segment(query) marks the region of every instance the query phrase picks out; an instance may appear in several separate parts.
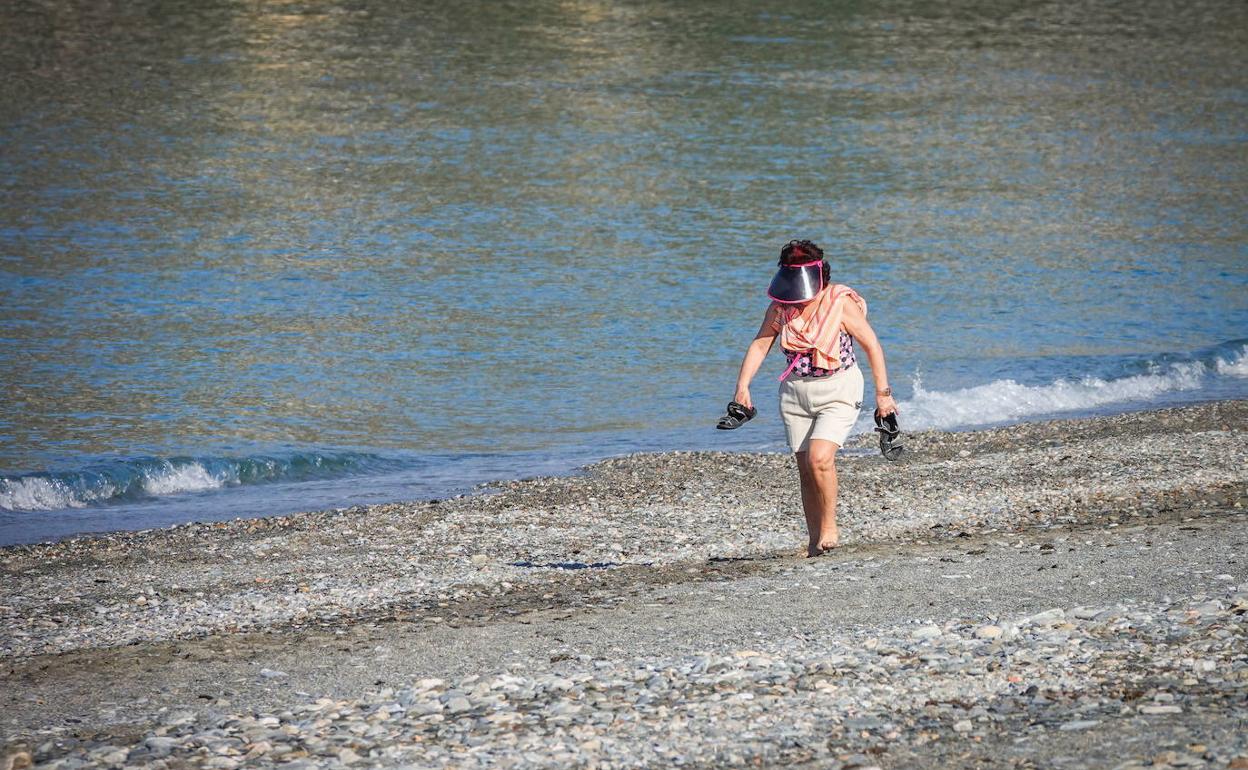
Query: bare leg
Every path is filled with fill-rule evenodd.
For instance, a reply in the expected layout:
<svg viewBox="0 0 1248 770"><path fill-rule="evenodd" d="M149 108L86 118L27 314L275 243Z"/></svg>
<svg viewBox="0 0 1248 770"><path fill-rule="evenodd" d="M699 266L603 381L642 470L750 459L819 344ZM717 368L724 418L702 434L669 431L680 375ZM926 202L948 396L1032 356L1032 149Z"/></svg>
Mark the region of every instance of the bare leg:
<svg viewBox="0 0 1248 770"><path fill-rule="evenodd" d="M809 535L814 547L814 555L837 546L839 542L839 531L837 523L837 507L838 485L835 457L839 447L836 443L819 439L810 440L806 458L807 473L811 480L811 492L810 497L816 508L816 516L807 515ZM817 526L811 527L812 520Z"/></svg>
<svg viewBox="0 0 1248 770"><path fill-rule="evenodd" d="M808 532L808 541L807 556L815 556L820 553L819 542L821 531L822 508L814 476L808 461L808 452L800 451L795 453L798 467L803 510Z"/></svg>

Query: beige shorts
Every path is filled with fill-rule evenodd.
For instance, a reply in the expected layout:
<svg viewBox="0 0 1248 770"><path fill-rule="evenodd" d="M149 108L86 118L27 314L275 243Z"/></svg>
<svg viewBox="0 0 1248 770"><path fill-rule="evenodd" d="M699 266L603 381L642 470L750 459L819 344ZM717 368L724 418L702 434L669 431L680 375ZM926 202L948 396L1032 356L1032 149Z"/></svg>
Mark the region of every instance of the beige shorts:
<svg viewBox="0 0 1248 770"><path fill-rule="evenodd" d="M786 432L788 445L794 452L807 451L811 439L824 439L843 446L858 417L864 395L864 380L860 367L856 365L835 374L816 378L791 376L782 382L779 393L779 408Z"/></svg>

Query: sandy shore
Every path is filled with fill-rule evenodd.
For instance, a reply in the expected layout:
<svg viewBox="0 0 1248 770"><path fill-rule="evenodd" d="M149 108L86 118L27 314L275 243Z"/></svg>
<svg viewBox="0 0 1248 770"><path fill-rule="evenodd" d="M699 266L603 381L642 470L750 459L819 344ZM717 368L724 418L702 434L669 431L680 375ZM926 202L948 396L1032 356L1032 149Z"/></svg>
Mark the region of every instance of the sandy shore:
<svg viewBox="0 0 1248 770"><path fill-rule="evenodd" d="M907 438L908 460L890 465L871 452L841 458L843 548L807 561L793 462L786 455L699 453L637 455L599 463L581 476L507 483L486 495L112 535L2 549L0 739L9 761L59 767L589 766L1031 767L1248 766L1248 402L1223 402L1182 409Z"/></svg>

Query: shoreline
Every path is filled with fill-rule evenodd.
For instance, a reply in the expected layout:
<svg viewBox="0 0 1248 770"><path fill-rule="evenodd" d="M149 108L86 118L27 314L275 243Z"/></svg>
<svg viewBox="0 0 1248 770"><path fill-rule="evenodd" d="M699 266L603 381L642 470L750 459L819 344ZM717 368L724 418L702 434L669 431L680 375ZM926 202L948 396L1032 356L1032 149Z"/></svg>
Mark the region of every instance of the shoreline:
<svg viewBox="0 0 1248 770"><path fill-rule="evenodd" d="M583 475L602 463L625 458L687 454L727 454L731 455L788 454L782 439L775 449L647 449L603 455L588 461L567 459L556 464L566 467L553 474L518 474L513 477L492 478L446 487L437 495L381 502L308 507L271 514L211 517L173 523L157 523L147 526L71 531L18 542L0 543L0 556L7 550L73 541L124 536L130 534L143 534L186 527L213 527L225 523L336 513L397 505L416 505L424 503L439 503L490 494L511 484L536 480L568 478ZM1000 421L978 426L906 431L905 436L975 434L999 431L1029 425L1072 424L1144 413L1155 413L1194 408L1217 403L1237 403L1238 398L1201 401L1164 407L1136 404L1127 411L1104 414L1094 410L1076 410L1067 417L1025 417L1019 422ZM868 427L863 433L851 435L839 458L872 456L876 454L876 433ZM340 482L367 485L377 477L365 475L336 479ZM25 511L24 514L55 514L59 511ZM164 502L160 498L152 498L148 503L157 504ZM578 451L569 451L568 457L583 454ZM84 509L65 509L71 513ZM253 492L262 487L248 487ZM331 452L353 450L323 450ZM108 511L107 505L98 510Z"/></svg>
<svg viewBox="0 0 1248 770"><path fill-rule="evenodd" d="M533 767L488 725L545 714L526 738L546 746L560 730L594 730L591 691L646 696L610 683L626 669L654 666L692 683L682 699L695 713L721 701L685 668L698 647L717 670L732 673L743 703L762 696L747 650L794 674L795 694L817 714L830 682L800 685L829 662L819 639L839 639L845 648L888 637L900 656L934 654L953 660L976 645L984 625L1033 630L1010 637L1052 646L1049 633L1078 637L1116 661L1125 650L1102 627L1142 613L1157 633L1203 616L1230 636L1202 639L1225 653L1210 658L1223 683L1204 693L1203 723L1216 733L1248 694L1244 613L1248 605L1246 444L1248 401L1233 401L1105 417L1018 424L981 431L907 434L907 460L887 465L877 454L842 457L842 549L814 560L798 558L804 539L791 455L693 452L627 455L591 465L580 475L503 482L484 495L166 528L0 548L6 591L0 609L5 711L0 743L49 767L108 766L109 756L146 766L267 766L278 761L253 740L207 757L201 750L206 722L248 712L282 715L327 696L376 712L380 692L445 707L419 716L405 705L393 723L434 753L408 756L393 743L363 741L349 751L376 764L463 759L452 748L481 738L493 759ZM826 748L800 757L776 725L736 747L741 759L837 766ZM422 679L477 677L506 692L500 676L518 677L535 710L506 710L524 698L495 700L475 682L419 686ZM1130 579L1099 577L1096 561L1122 537L1139 541ZM934 735L991 746L1004 739L995 720L967 729L935 719ZM631 766L614 751L628 744L586 737L572 760ZM926 749L908 743L910 755L868 755L881 766L923 766ZM342 763L342 748L326 734L328 755L304 745L310 767ZM1222 737L1209 762L1228 764L1248 746ZM1150 724L1184 726L1197 706L1186 711L1149 713ZM1012 681L997 682L974 696L988 703L1015 695ZM865 687L873 693L912 686L877 671ZM1021 553L1053 561L1052 573L1015 569ZM175 734L181 742L162 757L149 740ZM851 590L876 580L889 583L876 597L860 597ZM1048 609L1062 609L1061 623L1021 622ZM1149 565L1151 551L1170 541L1162 573ZM471 705L460 720L442 712L461 696ZM868 712L879 706L870 694L841 706ZM553 691L542 682L571 676L579 687ZM1036 670L1058 674L1065 663L1041 656ZM1122 721L1105 713L1092 720L1112 732ZM565 725L545 717L580 706ZM933 624L940 632L919 639L909 633ZM714 753L713 764L738 764L727 752ZM1064 730L1086 738L1099 732L1090 726ZM764 619L788 630L770 638ZM819 591L838 600L818 611ZM1160 659L1174 657L1163 642L1155 642ZM726 739L694 732L708 746ZM1168 692L1190 689L1180 676Z"/></svg>
<svg viewBox="0 0 1248 770"><path fill-rule="evenodd" d="M222 525L352 512L402 505L441 504L493 494L518 484L580 477L592 472L598 466L619 460L674 455L789 455L782 442L776 450L700 449L650 449L610 454L554 474L519 475L505 478L494 478L448 489L445 495L382 502L329 507L316 507L270 515L202 519L144 527L80 531L23 542L0 543L0 558L8 551L50 546L73 541L121 538L131 535L143 536L186 528L221 529ZM1224 404L1248 403L1248 399L1216 399L1160 408L1142 404L1127 411L1105 414L1076 412L1074 416L1055 418L1025 418L1018 422L999 422L978 426L914 431L902 430L908 442L914 437L976 434L995 435L1003 431L1019 430L1021 435L1035 435L1023 429L1029 426L1075 426L1092 421L1111 420L1145 414L1162 414ZM867 430L863 433L851 435L837 459L873 457L877 454L875 431ZM350 478L364 485L371 479L369 475Z"/></svg>

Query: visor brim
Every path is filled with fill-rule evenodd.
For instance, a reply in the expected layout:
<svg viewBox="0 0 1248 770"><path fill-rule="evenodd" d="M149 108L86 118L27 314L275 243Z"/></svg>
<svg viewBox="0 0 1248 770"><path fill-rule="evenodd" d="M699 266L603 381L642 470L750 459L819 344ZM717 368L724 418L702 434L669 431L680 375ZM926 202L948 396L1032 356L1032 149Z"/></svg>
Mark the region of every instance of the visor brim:
<svg viewBox="0 0 1248 770"><path fill-rule="evenodd" d="M801 267L780 267L773 278L767 292L770 299L783 303L796 303L809 301L814 298L823 287L822 265L815 264Z"/></svg>

